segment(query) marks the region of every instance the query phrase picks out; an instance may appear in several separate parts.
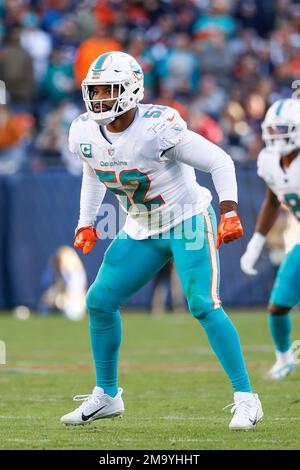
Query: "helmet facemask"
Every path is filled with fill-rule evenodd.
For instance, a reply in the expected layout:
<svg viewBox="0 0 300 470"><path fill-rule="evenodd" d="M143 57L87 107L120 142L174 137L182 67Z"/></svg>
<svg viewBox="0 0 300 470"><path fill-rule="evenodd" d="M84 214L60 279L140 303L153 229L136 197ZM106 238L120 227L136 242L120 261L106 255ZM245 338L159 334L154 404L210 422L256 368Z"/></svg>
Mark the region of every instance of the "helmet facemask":
<svg viewBox="0 0 300 470"><path fill-rule="evenodd" d="M140 91L135 85L128 80L117 83L111 83L97 82L90 83L85 80L82 84L82 91L83 97L89 117L94 120L100 125L107 125L116 119L115 118L123 114L136 106L138 101L142 98ZM110 97L101 99L93 97L94 86L110 86L111 88ZM114 103L109 110L103 110L106 104L112 105L111 104L114 100ZM95 109L95 104L99 103L99 109Z"/></svg>
<svg viewBox="0 0 300 470"><path fill-rule="evenodd" d="M278 152L282 156L288 154L300 146L300 125L295 125L295 123L288 124L284 124L270 125L266 123L262 123L262 137L268 149Z"/></svg>

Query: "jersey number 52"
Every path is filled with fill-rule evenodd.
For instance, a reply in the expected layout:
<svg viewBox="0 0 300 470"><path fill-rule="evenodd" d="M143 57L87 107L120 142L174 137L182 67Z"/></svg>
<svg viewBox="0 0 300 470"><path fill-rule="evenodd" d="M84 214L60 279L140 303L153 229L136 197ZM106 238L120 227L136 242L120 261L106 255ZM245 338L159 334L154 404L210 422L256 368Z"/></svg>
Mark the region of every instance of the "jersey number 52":
<svg viewBox="0 0 300 470"><path fill-rule="evenodd" d="M148 175L137 169L133 169L131 170L124 170L120 172L118 178L115 171L95 170L101 182L105 184L108 188L120 198L121 195L121 203L125 202L122 197L126 196L125 206L128 211L133 205L142 206L149 212L154 209L156 209L165 203L164 199L161 195L151 198L146 198L151 186L151 181ZM116 187L115 185L121 186L121 188ZM140 210L144 210L141 206Z"/></svg>

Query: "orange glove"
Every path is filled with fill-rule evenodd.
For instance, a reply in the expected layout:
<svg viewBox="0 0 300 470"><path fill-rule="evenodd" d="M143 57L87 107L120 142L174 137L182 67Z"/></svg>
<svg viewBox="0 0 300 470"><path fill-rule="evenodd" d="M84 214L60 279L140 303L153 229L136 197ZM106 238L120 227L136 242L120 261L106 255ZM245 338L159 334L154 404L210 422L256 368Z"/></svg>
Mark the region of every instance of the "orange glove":
<svg viewBox="0 0 300 470"><path fill-rule="evenodd" d="M90 226L91 227L85 227L78 230L75 236L74 245L74 247L81 250L84 254L88 254L93 248L94 247L96 242L100 237L100 233L96 231L94 227Z"/></svg>
<svg viewBox="0 0 300 470"><path fill-rule="evenodd" d="M219 223L217 235L217 242L216 247L218 250L222 242L226 244L238 238L242 237L244 233L243 230L240 219L235 211L232 211L222 214L221 219Z"/></svg>

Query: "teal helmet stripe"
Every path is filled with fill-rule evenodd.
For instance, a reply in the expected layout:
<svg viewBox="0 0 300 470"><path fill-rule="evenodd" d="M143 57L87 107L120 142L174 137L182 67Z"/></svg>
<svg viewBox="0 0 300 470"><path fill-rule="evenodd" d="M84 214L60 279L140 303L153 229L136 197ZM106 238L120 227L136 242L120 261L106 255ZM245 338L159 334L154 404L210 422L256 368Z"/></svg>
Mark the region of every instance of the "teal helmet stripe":
<svg viewBox="0 0 300 470"><path fill-rule="evenodd" d="M285 100L281 100L276 111L276 116L279 116Z"/></svg>
<svg viewBox="0 0 300 470"><path fill-rule="evenodd" d="M106 60L106 59L110 54L110 52L106 53L105 53L100 56L96 64L95 63L94 71L96 71L100 72L105 60Z"/></svg>

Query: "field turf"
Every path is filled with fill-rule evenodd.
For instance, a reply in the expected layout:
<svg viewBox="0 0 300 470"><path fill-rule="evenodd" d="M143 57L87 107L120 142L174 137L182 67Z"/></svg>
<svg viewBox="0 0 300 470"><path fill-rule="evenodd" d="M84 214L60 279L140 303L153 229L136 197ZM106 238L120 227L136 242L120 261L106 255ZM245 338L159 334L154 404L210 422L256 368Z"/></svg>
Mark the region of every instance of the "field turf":
<svg viewBox="0 0 300 470"><path fill-rule="evenodd" d="M59 422L60 416L72 410L77 403L72 402L72 395L90 393L94 385L94 376L88 336L88 321L72 322L60 316L40 317L33 315L27 320L19 320L8 314L0 314L0 339L6 343L7 353L7 365L0 365L0 449L95 449L99 450L126 449L169 449L173 450L202 449L300 449L300 367L284 381L275 383L266 381L263 376L274 360L273 348L269 334L266 313L250 311L230 314L239 331L255 391L259 392L265 411L264 421L253 432L229 432L230 411L221 409L232 401L231 388L222 370L210 349L205 335L196 321L188 313L160 315L123 313L123 340L121 352L119 385L123 387L126 412L122 419L100 420L84 427L66 427ZM300 339L300 317L296 312L293 316L294 331L293 340Z"/></svg>

